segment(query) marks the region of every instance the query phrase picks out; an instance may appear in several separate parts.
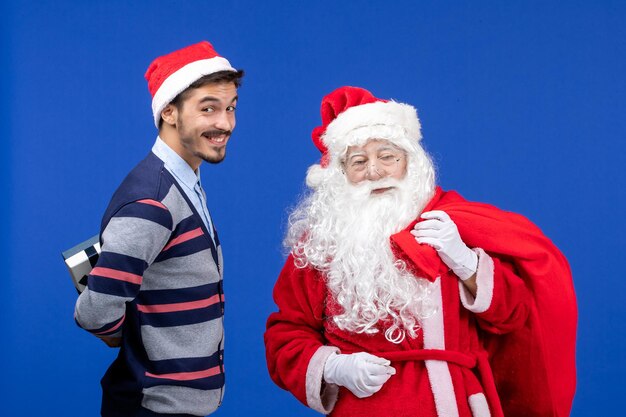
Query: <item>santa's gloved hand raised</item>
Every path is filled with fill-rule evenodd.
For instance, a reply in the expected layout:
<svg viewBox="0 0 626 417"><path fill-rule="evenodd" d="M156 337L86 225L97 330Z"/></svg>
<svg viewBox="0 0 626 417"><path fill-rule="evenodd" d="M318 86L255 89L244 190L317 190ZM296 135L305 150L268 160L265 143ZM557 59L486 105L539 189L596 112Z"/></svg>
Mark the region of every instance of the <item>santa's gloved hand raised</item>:
<svg viewBox="0 0 626 417"><path fill-rule="evenodd" d="M342 354L332 353L328 358L324 367L324 379L326 382L342 386L346 388L359 398L363 398L368 397L379 391L387 380L396 373L395 368L390 366L390 361L364 352L349 354Z"/></svg>
<svg viewBox="0 0 626 417"><path fill-rule="evenodd" d="M443 262L463 281L467 280L476 273L478 262L478 258L475 252L466 246L461 238L456 225L444 211L435 210L422 213L420 217L425 220L418 222L411 232L419 243L431 245L438 253Z"/></svg>

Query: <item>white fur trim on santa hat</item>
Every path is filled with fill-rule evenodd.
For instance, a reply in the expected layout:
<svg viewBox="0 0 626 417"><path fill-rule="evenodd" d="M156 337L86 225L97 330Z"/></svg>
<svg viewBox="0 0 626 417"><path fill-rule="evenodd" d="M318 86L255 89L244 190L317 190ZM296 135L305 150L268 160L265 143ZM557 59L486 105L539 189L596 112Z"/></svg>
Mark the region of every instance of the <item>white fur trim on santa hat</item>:
<svg viewBox="0 0 626 417"><path fill-rule="evenodd" d="M412 149L421 139L421 126L415 108L407 104L390 101L391 102L376 102L352 107L339 114L327 127L322 139L331 154L331 159L343 153L348 146L359 146L371 139L381 139L386 140L406 150Z"/></svg>
<svg viewBox="0 0 626 417"><path fill-rule="evenodd" d="M217 56L209 59L200 60L189 63L173 73L163 82L154 95L152 102L152 108L155 125L158 128L161 112L175 97L187 88L194 82L203 76L220 71L236 71L225 58Z"/></svg>

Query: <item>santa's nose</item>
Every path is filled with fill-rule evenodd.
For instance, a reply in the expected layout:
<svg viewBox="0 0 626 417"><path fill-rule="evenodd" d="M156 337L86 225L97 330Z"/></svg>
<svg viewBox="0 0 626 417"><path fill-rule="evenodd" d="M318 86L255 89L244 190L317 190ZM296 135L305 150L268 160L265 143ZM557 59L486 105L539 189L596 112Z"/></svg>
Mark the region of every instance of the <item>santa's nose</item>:
<svg viewBox="0 0 626 417"><path fill-rule="evenodd" d="M373 180L378 180L383 177L382 173L381 173L376 164L376 163L368 164L368 165L366 173L366 179Z"/></svg>

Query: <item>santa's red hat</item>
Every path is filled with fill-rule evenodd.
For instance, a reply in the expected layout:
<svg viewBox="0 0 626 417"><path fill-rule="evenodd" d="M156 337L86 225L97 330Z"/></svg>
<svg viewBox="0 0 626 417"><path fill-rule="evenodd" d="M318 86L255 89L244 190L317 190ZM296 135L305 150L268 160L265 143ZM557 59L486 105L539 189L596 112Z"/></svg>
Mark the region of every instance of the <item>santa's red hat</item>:
<svg viewBox="0 0 626 417"><path fill-rule="evenodd" d="M322 153L321 163L310 167L307 174L307 184L311 187L315 188L323 181L329 164L340 164L340 158L345 152L348 146L361 146L371 139L381 139L386 140L407 151L415 148L421 139L421 126L415 108L411 105L376 98L372 93L364 89L356 87L344 86L335 90L323 98L321 106L322 125L313 129L312 134L313 142Z"/></svg>
<svg viewBox="0 0 626 417"><path fill-rule="evenodd" d="M220 71L237 71L230 64L228 60L218 55L211 44L205 40L198 43L159 57L152 62L145 73L145 77L148 82L148 88L153 98L152 103L152 108L155 124L158 128L162 110L179 94L201 77Z"/></svg>

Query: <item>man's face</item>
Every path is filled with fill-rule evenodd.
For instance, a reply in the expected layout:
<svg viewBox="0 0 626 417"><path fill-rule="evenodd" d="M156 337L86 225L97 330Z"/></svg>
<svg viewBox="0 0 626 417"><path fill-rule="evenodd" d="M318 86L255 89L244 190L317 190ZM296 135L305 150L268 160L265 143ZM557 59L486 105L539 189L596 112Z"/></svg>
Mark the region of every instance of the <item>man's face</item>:
<svg viewBox="0 0 626 417"><path fill-rule="evenodd" d="M197 169L202 160L212 163L219 163L224 159L226 145L235 126L235 110L237 102L237 90L234 83L212 83L190 91L187 96L176 109L176 123L175 127L178 133L179 141L175 150L192 168Z"/></svg>
<svg viewBox="0 0 626 417"><path fill-rule="evenodd" d="M406 175L407 160L406 153L386 140L376 139L372 139L362 146L349 146L343 163L343 167L349 182L354 185L362 183L365 181L378 181L386 178L401 179ZM384 193L393 187L374 188L372 193L377 194Z"/></svg>

